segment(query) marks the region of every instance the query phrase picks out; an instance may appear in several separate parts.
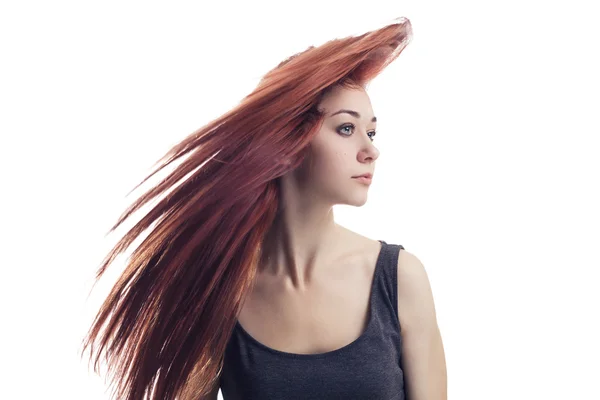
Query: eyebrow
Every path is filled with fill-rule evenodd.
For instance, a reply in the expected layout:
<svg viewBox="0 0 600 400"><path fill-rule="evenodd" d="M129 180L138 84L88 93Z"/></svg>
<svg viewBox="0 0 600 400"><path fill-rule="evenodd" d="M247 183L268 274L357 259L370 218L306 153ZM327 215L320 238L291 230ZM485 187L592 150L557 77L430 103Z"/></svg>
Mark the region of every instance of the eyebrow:
<svg viewBox="0 0 600 400"><path fill-rule="evenodd" d="M351 115L355 117L356 118L360 119L360 114L357 112L352 110L342 109L330 115L333 116L334 116L341 113L346 113ZM375 117L373 117L371 121L372 122L377 122L377 118Z"/></svg>

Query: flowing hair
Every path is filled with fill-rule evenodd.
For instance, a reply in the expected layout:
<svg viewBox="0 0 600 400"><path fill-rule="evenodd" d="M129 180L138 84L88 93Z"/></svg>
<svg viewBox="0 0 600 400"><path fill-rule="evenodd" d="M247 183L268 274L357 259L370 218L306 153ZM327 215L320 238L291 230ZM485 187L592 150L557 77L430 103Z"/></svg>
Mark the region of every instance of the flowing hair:
<svg viewBox="0 0 600 400"><path fill-rule="evenodd" d="M234 108L191 134L167 152L154 166L161 164L133 190L176 160L182 160L167 176L128 207L108 233L112 232L134 213L153 199L158 199L156 205L120 239L104 259L96 274L96 284L108 266L136 240L149 231L127 260L127 265L101 306L85 339L82 354L90 347L90 361L95 355L94 372L99 373L98 363L102 354L115 377L118 400L194 400L206 395L222 371L225 350L247 293L252 289L265 236L282 207L279 178L300 165L309 151L311 140L320 129L325 114L317 108L322 97L334 87L363 88L402 52L413 36L410 20L402 17L382 27L360 35L331 40L318 47L313 46L286 59L263 77L255 89Z"/></svg>

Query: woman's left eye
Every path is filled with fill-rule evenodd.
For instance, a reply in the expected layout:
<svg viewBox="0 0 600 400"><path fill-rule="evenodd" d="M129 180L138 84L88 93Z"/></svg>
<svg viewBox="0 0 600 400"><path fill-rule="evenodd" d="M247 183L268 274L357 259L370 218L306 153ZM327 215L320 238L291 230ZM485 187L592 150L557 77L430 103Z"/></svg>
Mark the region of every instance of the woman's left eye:
<svg viewBox="0 0 600 400"><path fill-rule="evenodd" d="M339 128L338 131L339 132L347 128L351 128L353 129L356 127L352 124L348 124L350 125L345 125ZM370 136L372 142L375 139L373 139L376 134L376 131L371 131L367 133L370 134L372 134L372 136ZM344 134L344 136L349 136L351 135Z"/></svg>

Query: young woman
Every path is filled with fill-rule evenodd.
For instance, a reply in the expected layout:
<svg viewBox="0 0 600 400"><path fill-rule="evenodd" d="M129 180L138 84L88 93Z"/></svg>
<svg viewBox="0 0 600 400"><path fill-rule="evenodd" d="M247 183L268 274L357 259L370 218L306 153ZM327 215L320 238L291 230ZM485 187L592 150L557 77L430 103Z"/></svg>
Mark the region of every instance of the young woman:
<svg viewBox="0 0 600 400"><path fill-rule="evenodd" d="M186 138L162 159L163 165L140 184L177 159L184 159L161 183L141 197L125 212L111 231L151 199L162 196L157 205L123 237L102 263L97 280L116 256L152 226L129 260L127 268L104 303L86 339L85 349L99 339L95 370L103 352L118 385L118 399L216 399L220 387L224 399L381 399L446 400L446 365L428 277L417 257L400 246L364 237L337 224L332 213L333 204L364 205L380 151L375 147L376 119L365 86L399 55L413 37L410 22L403 17L391 24L356 37L337 39L294 55L266 74L257 88L234 109Z"/></svg>

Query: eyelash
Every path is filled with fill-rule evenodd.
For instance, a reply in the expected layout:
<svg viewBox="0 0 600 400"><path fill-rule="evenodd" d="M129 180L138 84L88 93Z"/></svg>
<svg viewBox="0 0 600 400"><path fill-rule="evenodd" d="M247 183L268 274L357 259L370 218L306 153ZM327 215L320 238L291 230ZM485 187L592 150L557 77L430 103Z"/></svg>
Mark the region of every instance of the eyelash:
<svg viewBox="0 0 600 400"><path fill-rule="evenodd" d="M343 126L342 125L339 129L338 127L338 132L344 136L351 136L340 132L343 129L351 127L354 129L355 128L354 124L347 124ZM374 136L376 135L376 131L371 131L367 133L371 133L374 135L370 137L371 141L374 141Z"/></svg>

